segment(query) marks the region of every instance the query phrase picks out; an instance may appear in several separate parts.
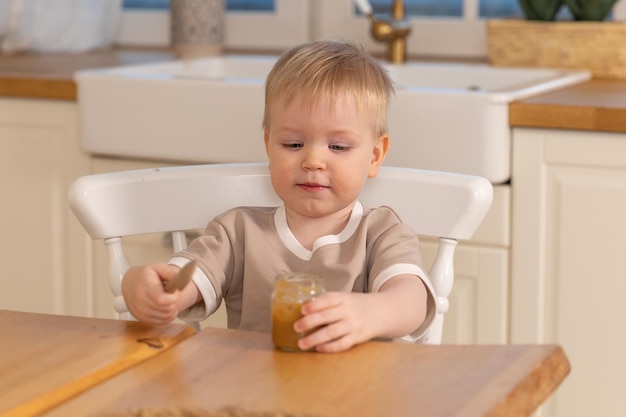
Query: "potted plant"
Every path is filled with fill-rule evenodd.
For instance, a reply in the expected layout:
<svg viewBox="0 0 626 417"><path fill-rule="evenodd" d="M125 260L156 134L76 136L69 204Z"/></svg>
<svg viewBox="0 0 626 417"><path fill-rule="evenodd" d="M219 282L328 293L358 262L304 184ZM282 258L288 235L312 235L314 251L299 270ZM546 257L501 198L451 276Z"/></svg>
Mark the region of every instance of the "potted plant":
<svg viewBox="0 0 626 417"><path fill-rule="evenodd" d="M557 13L563 5L563 0L518 0L527 20L553 21L555 18Z"/></svg>
<svg viewBox="0 0 626 417"><path fill-rule="evenodd" d="M565 2L572 13L574 19L581 21L604 21L614 5L618 0L565 0Z"/></svg>
<svg viewBox="0 0 626 417"><path fill-rule="evenodd" d="M489 60L492 65L526 67L542 67L584 69L589 70L595 78L626 79L626 49L623 45L626 38L626 21L607 21L606 17L617 0L518 0L524 14L525 19L491 19L487 21L487 43ZM569 20L558 20L557 16L562 8L568 8L573 18Z"/></svg>
<svg viewBox="0 0 626 417"><path fill-rule="evenodd" d="M571 12L574 19L581 21L604 21L617 0L518 0L527 20L554 21L559 10L565 5Z"/></svg>

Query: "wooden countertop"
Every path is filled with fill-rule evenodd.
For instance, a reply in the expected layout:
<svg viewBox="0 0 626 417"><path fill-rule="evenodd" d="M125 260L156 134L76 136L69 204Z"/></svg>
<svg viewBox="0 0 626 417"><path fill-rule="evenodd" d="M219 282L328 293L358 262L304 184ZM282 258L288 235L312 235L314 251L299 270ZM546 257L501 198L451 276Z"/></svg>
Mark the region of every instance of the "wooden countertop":
<svg viewBox="0 0 626 417"><path fill-rule="evenodd" d="M567 129L618 132L626 132L626 81L620 81L595 79L588 82L510 104L509 120L511 126Z"/></svg>
<svg viewBox="0 0 626 417"><path fill-rule="evenodd" d="M82 69L107 67L173 60L177 58L171 49L116 49L79 54L50 54L0 55L0 96L66 100L76 100L77 90L73 77L74 72ZM510 126L622 132L626 132L626 80L620 81L594 79L588 82L510 104Z"/></svg>
<svg viewBox="0 0 626 417"><path fill-rule="evenodd" d="M77 100L77 89L73 77L74 72L85 69L110 67L155 62L169 61L177 58L171 50L161 49L139 49L125 48L77 54L30 54L0 55L0 96L66 100Z"/></svg>

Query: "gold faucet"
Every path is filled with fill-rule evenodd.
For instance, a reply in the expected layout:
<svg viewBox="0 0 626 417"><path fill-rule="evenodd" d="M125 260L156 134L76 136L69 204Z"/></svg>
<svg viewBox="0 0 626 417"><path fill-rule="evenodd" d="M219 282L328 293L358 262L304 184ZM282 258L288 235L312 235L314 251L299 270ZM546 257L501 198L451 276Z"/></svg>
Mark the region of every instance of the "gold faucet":
<svg viewBox="0 0 626 417"><path fill-rule="evenodd" d="M391 18L387 19L380 19L374 16L372 12L366 14L371 23L371 32L372 36L375 40L387 43L387 59L393 63L401 63L405 62L406 56L406 38L411 30L410 20L406 17L404 0L394 0L391 9Z"/></svg>

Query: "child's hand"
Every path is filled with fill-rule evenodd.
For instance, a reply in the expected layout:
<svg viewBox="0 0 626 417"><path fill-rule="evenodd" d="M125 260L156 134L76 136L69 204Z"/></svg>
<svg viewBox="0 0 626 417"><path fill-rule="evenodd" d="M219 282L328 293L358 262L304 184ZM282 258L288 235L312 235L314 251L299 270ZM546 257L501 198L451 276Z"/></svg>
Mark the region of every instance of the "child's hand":
<svg viewBox="0 0 626 417"><path fill-rule="evenodd" d="M177 290L172 293L166 293L164 289L164 283L175 277L180 269L176 266L165 264L153 264L144 266L131 267L125 274L122 281L122 292L126 304L131 314L140 321L155 324L163 324L168 323L175 319L179 311L179 301L181 292Z"/></svg>
<svg viewBox="0 0 626 417"><path fill-rule="evenodd" d="M424 283L415 276L405 275L392 278L383 284L378 292L372 293L329 292L306 303L302 307L303 317L294 324L296 332L305 332L320 328L301 338L298 343L301 350L314 349L320 352L337 352L345 350L376 337L391 338L402 337L415 331L424 322L426 315L427 293Z"/></svg>
<svg viewBox="0 0 626 417"><path fill-rule="evenodd" d="M313 348L320 352L335 352L347 350L353 346L371 339L376 333L376 318L371 305L372 294L333 292L329 292L304 304L302 308L303 317L294 324L295 330L299 332L304 332L320 327L320 329L300 339L298 343L301 349L306 350Z"/></svg>

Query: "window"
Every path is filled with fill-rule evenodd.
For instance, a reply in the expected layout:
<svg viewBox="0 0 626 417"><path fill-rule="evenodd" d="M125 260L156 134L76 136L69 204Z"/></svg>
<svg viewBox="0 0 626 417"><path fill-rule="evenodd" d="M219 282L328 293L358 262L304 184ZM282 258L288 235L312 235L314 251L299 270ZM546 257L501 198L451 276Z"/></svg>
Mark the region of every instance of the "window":
<svg viewBox="0 0 626 417"><path fill-rule="evenodd" d="M228 48L250 50L279 51L296 44L310 40L308 5L310 0L227 0L225 44ZM124 45L167 46L170 41L168 8L170 0L124 0L124 11L116 43Z"/></svg>
<svg viewBox="0 0 626 417"><path fill-rule="evenodd" d="M384 46L372 40L369 34L369 22L358 12L352 0L227 0L225 44L229 49L278 53L290 46L320 38L338 38L349 39L362 43L373 52L383 52ZM408 54L421 56L479 58L487 55L484 19L495 17L520 17L522 13L517 0L405 0L406 8L412 22L412 30L407 42ZM156 46L163 46L169 43L168 0L124 0L125 12L117 41L121 44ZM392 0L369 0L377 14L387 14ZM612 19L626 20L626 1L619 1L613 10Z"/></svg>
<svg viewBox="0 0 626 417"><path fill-rule="evenodd" d="M226 6L228 10L235 11L240 11L271 12L275 9L275 0L226 0ZM168 0L123 0L123 7L126 9L166 9L169 7L170 1Z"/></svg>
<svg viewBox="0 0 626 417"><path fill-rule="evenodd" d="M483 58L487 55L485 18L520 17L522 13L516 0L405 0L407 14L411 14L412 30L407 41L407 50L410 55L440 57ZM384 46L372 40L369 34L369 24L363 17L354 12L354 8L349 0L314 0L318 14L314 16L315 37L339 37L355 40L365 45L368 50L383 52ZM626 18L626 2L621 1L613 8L613 18L622 20ZM392 0L370 0L371 4L383 13L390 9Z"/></svg>
<svg viewBox="0 0 626 417"><path fill-rule="evenodd" d="M405 9L407 14L411 15L432 16L461 17L463 8L463 0L405 0ZM375 14L380 15L384 15L389 13L391 1L387 0L369 0Z"/></svg>
<svg viewBox="0 0 626 417"><path fill-rule="evenodd" d="M412 55L429 56L477 57L486 56L486 47L484 22L478 18L478 0L406 0L407 10L411 14L412 29L407 41L407 52ZM314 17L317 23L315 36L320 37L338 37L355 40L365 45L368 50L380 53L384 51L385 46L373 40L369 34L369 22L361 16L356 14L349 0L314 0L319 14ZM390 9L391 0L379 0L373 2L383 12ZM414 13L431 13L430 15L414 14ZM337 6L343 4L343 8Z"/></svg>

